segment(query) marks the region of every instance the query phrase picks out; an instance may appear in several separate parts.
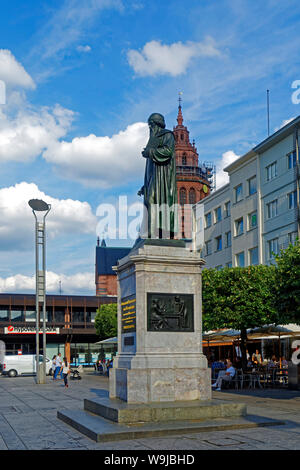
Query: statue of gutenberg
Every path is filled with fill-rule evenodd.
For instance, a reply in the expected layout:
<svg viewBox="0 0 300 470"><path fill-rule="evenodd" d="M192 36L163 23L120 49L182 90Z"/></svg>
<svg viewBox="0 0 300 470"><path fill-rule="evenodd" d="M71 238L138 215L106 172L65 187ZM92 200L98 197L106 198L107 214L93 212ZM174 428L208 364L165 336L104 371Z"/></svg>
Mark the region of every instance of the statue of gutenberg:
<svg viewBox="0 0 300 470"><path fill-rule="evenodd" d="M144 215L143 226L141 232L142 238L165 238L172 239L177 231L177 197L175 147L175 139L172 131L165 129L165 121L163 116L158 113L152 113L148 120L150 135L146 148L143 150L142 155L146 160L146 164L144 181L144 185L137 194L144 195L144 205L147 210Z"/></svg>

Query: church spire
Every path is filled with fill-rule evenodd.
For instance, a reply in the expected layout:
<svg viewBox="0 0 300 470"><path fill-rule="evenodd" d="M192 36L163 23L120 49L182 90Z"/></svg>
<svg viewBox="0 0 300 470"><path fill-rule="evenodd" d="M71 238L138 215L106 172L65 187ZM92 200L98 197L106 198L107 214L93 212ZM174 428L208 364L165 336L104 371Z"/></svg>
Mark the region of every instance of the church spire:
<svg viewBox="0 0 300 470"><path fill-rule="evenodd" d="M182 107L181 108L182 98L181 99L182 92L177 93L179 94L178 102L179 102L178 110L178 114L177 119L178 125L182 126L183 122Z"/></svg>

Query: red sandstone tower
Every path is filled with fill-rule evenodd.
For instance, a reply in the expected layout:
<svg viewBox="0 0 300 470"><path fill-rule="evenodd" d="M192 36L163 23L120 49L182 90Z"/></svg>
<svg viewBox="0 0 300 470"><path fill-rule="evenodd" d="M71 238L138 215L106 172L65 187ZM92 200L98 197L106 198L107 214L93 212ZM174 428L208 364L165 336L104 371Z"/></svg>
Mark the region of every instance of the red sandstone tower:
<svg viewBox="0 0 300 470"><path fill-rule="evenodd" d="M189 133L186 126L183 126L183 118L181 104L181 98L179 98L179 103L177 120L178 124L173 129L175 137L176 173L178 197L178 202L182 210L179 210L179 229L178 238L191 239L192 235L191 231L192 227L192 215L191 206L183 208L187 204L194 204L206 197L210 192L212 184L209 177L213 176L213 166L204 164L199 168L199 159L195 143L190 144Z"/></svg>

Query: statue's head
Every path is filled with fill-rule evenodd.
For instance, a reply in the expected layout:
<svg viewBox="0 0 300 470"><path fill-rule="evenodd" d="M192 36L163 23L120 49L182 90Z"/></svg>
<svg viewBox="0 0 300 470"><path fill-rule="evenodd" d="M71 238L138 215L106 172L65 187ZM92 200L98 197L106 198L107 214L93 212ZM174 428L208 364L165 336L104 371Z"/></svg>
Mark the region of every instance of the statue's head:
<svg viewBox="0 0 300 470"><path fill-rule="evenodd" d="M148 124L151 128L152 125L156 125L163 129L166 127L164 116L158 113L154 113L150 115L148 119Z"/></svg>

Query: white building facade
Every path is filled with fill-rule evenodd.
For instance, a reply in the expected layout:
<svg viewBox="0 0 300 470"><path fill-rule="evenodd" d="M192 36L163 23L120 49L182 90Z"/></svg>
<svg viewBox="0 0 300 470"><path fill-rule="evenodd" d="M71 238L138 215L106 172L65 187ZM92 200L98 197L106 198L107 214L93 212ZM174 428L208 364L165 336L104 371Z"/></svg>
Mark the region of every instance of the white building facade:
<svg viewBox="0 0 300 470"><path fill-rule="evenodd" d="M229 183L216 191L197 204L203 206L204 218L204 245L202 251L202 256L206 262L206 268L241 267L260 264L270 264L274 262L274 258L281 248L285 248L299 237L299 156L298 133L300 134L300 116L294 120L224 169L229 174Z"/></svg>

